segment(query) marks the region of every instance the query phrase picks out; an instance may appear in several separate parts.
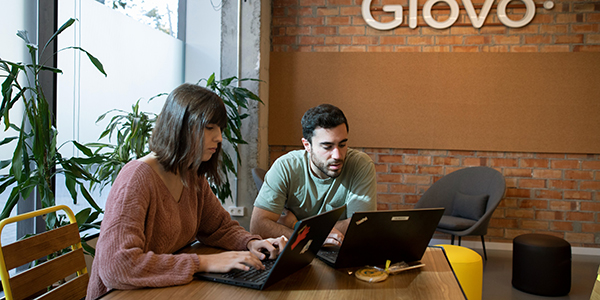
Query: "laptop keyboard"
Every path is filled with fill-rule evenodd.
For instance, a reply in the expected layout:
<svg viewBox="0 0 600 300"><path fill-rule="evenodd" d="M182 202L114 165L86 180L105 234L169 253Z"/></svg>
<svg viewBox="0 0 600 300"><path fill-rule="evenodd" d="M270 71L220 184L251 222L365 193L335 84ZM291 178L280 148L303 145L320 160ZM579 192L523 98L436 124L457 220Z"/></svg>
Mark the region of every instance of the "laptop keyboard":
<svg viewBox="0 0 600 300"><path fill-rule="evenodd" d="M333 263L335 263L336 260L339 253L339 249L331 249L324 248L320 249L317 255L318 256L321 258L325 259Z"/></svg>
<svg viewBox="0 0 600 300"><path fill-rule="evenodd" d="M246 271L241 270L237 269L231 271L223 274L223 277L233 279L239 279L247 281L256 282L261 282L265 280L268 276L276 260L266 260L262 262L265 267L265 270L259 270L252 268L250 270Z"/></svg>

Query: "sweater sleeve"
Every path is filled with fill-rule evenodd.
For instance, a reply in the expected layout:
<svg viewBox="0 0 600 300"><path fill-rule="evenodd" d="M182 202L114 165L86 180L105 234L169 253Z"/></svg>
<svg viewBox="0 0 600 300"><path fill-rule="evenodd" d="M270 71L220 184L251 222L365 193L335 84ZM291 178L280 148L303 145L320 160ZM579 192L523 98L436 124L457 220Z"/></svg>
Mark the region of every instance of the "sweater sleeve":
<svg viewBox="0 0 600 300"><path fill-rule="evenodd" d="M230 215L223 207L220 201L213 193L207 181L203 178L200 183L201 186L198 197L201 203L201 213L200 220L202 220L197 235L197 239L204 244L229 250L235 250L242 251L247 250L247 243L253 239L261 239L260 235L253 235L248 232L236 221L232 220Z"/></svg>
<svg viewBox="0 0 600 300"><path fill-rule="evenodd" d="M198 256L194 254L184 254L156 253L146 249L146 222L153 218L148 218L149 203L152 196L151 180L147 177L138 176L129 168L124 168L112 188L106 208L106 212L102 223L101 236L98 243L94 265L98 270L98 274L102 282L107 288L128 289L143 287L161 287L185 284L191 282L193 275L200 268L200 262ZM169 243L168 238L164 237L164 243Z"/></svg>

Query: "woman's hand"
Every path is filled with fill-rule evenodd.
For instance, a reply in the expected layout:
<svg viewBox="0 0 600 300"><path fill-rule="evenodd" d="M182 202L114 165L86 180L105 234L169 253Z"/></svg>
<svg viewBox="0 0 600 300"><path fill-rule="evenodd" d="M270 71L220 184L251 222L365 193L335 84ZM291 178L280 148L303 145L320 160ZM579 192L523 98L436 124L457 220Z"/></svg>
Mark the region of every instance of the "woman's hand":
<svg viewBox="0 0 600 300"><path fill-rule="evenodd" d="M265 250L269 253L269 259L275 259L279 254L285 247L287 243L288 239L283 235L278 238L271 238L263 240L250 240L247 245L247 248L251 251L249 252L253 254L257 257L262 260L266 258L266 255L261 252L261 248Z"/></svg>
<svg viewBox="0 0 600 300"><path fill-rule="evenodd" d="M204 255L198 255L199 257L201 266L200 271L208 272L223 273L231 271L233 269L239 269L247 271L252 267L260 270L264 269L264 266L256 256L247 251L230 251L216 254Z"/></svg>

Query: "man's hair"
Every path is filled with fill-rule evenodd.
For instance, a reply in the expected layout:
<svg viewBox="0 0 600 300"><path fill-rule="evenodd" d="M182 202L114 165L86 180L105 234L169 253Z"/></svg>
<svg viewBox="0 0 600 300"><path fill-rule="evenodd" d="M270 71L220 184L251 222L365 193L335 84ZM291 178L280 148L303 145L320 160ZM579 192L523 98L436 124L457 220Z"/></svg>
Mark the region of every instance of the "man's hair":
<svg viewBox="0 0 600 300"><path fill-rule="evenodd" d="M334 128L342 124L346 124L347 131L349 131L348 123L346 118L342 111L336 106L329 104L321 104L321 105L311 108L304 114L301 121L303 133L303 137L310 143L312 144L312 139L315 129L320 128L329 129Z"/></svg>
<svg viewBox="0 0 600 300"><path fill-rule="evenodd" d="M185 186L196 186L197 176L204 176L216 185L221 183L218 166L221 144L219 144L216 153L212 155L209 161L202 162L204 134L204 128L209 124L216 124L223 130L227 124L227 114L225 106L221 98L210 90L193 84L182 84L170 93L156 121L149 143L150 150L156 153L159 162L166 171L174 173L179 173Z"/></svg>

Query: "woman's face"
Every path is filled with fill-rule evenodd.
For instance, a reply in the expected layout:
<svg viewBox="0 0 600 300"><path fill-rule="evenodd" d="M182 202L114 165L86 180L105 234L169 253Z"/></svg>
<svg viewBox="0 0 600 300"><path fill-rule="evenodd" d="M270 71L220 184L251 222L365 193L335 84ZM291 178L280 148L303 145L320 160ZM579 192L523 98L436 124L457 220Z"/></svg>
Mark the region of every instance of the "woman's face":
<svg viewBox="0 0 600 300"><path fill-rule="evenodd" d="M222 141L222 136L221 129L218 125L214 124L208 124L204 129L204 138L202 156L202 162L208 161L217 150L219 145Z"/></svg>

